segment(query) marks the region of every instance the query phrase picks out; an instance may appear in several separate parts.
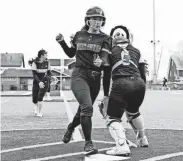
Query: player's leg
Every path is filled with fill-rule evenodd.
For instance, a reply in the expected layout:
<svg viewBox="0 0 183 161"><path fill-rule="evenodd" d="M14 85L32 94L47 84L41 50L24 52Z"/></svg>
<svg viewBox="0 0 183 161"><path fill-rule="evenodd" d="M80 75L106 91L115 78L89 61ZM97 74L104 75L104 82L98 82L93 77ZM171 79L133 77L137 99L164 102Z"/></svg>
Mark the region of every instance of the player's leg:
<svg viewBox="0 0 183 161"><path fill-rule="evenodd" d="M77 111L71 123L70 122L65 133L62 139L63 142L65 143L69 143L72 137L72 135L74 131L75 128L79 125L80 125L80 113L81 111L80 106L79 106Z"/></svg>
<svg viewBox="0 0 183 161"><path fill-rule="evenodd" d="M91 100L90 88L87 82L87 81L82 78L78 77L80 78L74 78L71 83L71 88L76 98L79 103L81 109L80 116L80 121L83 132L85 139L85 146L84 151L85 149L85 154L87 155L95 153L97 153L97 149L94 146L91 139L92 123L91 116L92 118L93 113L92 98Z"/></svg>
<svg viewBox="0 0 183 161"><path fill-rule="evenodd" d="M44 88L40 88L39 90L38 97L38 112L37 116L40 117L42 117L43 113L42 114L43 104L43 98L48 88L48 82L44 82L45 87Z"/></svg>
<svg viewBox="0 0 183 161"><path fill-rule="evenodd" d="M128 105L129 105L126 111L126 114L128 121L133 129L136 135L137 143L138 146L143 147L147 147L148 145L148 141L145 132L145 128L144 123L143 116L140 114L139 109L144 99L145 93L145 85L143 81L144 80L138 79L136 80L134 80L134 84L132 88L134 88L134 90L128 97Z"/></svg>
<svg viewBox="0 0 183 161"><path fill-rule="evenodd" d="M108 106L107 113L108 116L106 120L106 124L108 128L110 133L116 144L116 146L110 150L106 151L107 154L112 155L118 155L129 156L130 152L130 149L128 144L127 143L126 135L125 134L125 130L121 122L121 118L127 105L125 101L124 100L123 95L121 92L121 86L119 86L114 80L112 87L111 93L110 94Z"/></svg>
<svg viewBox="0 0 183 161"><path fill-rule="evenodd" d="M69 123L69 124L62 140L64 143L67 143L71 140L72 136L73 133L75 128L79 125L80 125L80 114L81 110L80 106L79 106L77 111L71 123ZM100 90L99 91L100 87L100 85L98 82L97 87L96 86L92 86L90 89L90 92L92 103L93 104Z"/></svg>
<svg viewBox="0 0 183 161"><path fill-rule="evenodd" d="M50 95L51 83L49 80L48 87L48 91L47 89L46 96L48 101L51 101L52 99Z"/></svg>
<svg viewBox="0 0 183 161"><path fill-rule="evenodd" d="M38 111L38 100L39 86L38 84L34 82L33 84L32 91L32 101L34 104L33 111L34 109L34 113L37 117Z"/></svg>

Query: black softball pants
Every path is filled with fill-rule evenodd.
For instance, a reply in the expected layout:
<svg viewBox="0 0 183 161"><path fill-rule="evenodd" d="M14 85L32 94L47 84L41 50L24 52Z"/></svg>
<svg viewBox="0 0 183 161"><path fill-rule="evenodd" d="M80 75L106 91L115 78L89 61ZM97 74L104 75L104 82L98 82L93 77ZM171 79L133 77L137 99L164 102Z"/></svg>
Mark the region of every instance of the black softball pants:
<svg viewBox="0 0 183 161"><path fill-rule="evenodd" d="M72 74L71 83L71 88L76 98L79 103L79 107L77 112L76 114L78 117L83 116L92 116L93 114L93 104L95 100L99 93L100 89L101 73L99 72L88 70L80 68L75 68Z"/></svg>
<svg viewBox="0 0 183 161"><path fill-rule="evenodd" d="M44 88L40 88L38 83L34 81L33 83L32 92L32 100L35 105L39 100L39 102L43 101L43 98L48 89L48 81L44 81L45 88L44 86Z"/></svg>
<svg viewBox="0 0 183 161"><path fill-rule="evenodd" d="M125 110L131 113L135 113L139 112L140 105L141 105L144 99L145 94L145 90L146 90L144 81L139 77L125 77L121 78L118 78L114 80L113 81L112 87L109 99L108 108L107 112L108 116L112 117L113 118L121 119Z"/></svg>

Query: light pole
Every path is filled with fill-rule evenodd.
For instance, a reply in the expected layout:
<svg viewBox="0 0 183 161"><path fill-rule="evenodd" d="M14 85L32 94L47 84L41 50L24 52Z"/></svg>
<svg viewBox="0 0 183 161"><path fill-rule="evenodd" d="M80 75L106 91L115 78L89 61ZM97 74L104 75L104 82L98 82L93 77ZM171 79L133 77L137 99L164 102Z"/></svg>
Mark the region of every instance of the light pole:
<svg viewBox="0 0 183 161"><path fill-rule="evenodd" d="M156 59L156 33L155 35L156 31L156 22L155 7L155 0L153 0L153 41L151 41L153 44L153 52L154 66L153 79L153 83L156 84L157 82L157 74Z"/></svg>
<svg viewBox="0 0 183 161"><path fill-rule="evenodd" d="M60 73L60 93L61 99L63 96L63 94L62 91L63 93L62 89L63 85L62 78L62 74L64 70L63 68L64 66L64 59L61 58L60 61L61 68Z"/></svg>

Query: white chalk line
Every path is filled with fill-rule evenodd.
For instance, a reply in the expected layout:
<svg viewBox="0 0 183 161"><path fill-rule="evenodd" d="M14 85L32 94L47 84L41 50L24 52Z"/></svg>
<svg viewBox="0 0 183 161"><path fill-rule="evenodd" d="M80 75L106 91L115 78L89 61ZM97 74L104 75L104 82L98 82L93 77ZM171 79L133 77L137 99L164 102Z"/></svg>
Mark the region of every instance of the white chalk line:
<svg viewBox="0 0 183 161"><path fill-rule="evenodd" d="M67 157L72 156L80 155L86 153L84 152L76 152L74 153L70 153L59 155L47 157L35 159L25 160L21 160L24 161L38 161L53 160L54 159ZM99 151L103 151L111 149L112 148L103 148L101 149L97 150Z"/></svg>
<svg viewBox="0 0 183 161"><path fill-rule="evenodd" d="M52 143L40 144L28 146L26 146L15 148L3 150L0 151L0 153L4 153L16 151L27 149L31 149L41 147L50 146L64 144L63 142L54 142L56 143ZM78 141L70 141L70 143L74 143Z"/></svg>
<svg viewBox="0 0 183 161"><path fill-rule="evenodd" d="M62 142L55 142L53 143L39 144L36 145L26 146L15 148L3 150L0 151L0 153L4 153L16 151L27 149L31 149L40 147L51 146L65 144ZM116 144L113 142L103 141L97 140L93 140L93 142L101 143L108 144ZM80 141L76 141L74 140L69 142L69 143L73 143L78 142ZM84 141L83 139L82 141Z"/></svg>
<svg viewBox="0 0 183 161"><path fill-rule="evenodd" d="M64 98L63 99L65 104L66 111L68 116L69 122L72 122L73 118L74 118L74 116L71 109L65 96L64 97L64 93L60 90L60 96ZM78 141L79 141L83 140L82 136L79 130L79 127L76 127L73 134L73 140Z"/></svg>
<svg viewBox="0 0 183 161"><path fill-rule="evenodd" d="M156 161L165 159L179 156L183 155L183 152L179 152L177 153L173 153L159 156L155 157L142 160L139 161Z"/></svg>

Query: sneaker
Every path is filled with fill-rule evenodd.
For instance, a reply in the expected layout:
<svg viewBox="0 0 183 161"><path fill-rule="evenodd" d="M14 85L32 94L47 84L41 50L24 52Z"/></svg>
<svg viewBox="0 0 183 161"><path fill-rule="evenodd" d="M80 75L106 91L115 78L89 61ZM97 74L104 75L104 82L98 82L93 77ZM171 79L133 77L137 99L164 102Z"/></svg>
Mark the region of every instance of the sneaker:
<svg viewBox="0 0 183 161"><path fill-rule="evenodd" d="M105 154L117 156L122 156L126 157L130 156L130 154L131 152L129 147L127 143L126 144L126 140L122 145L113 147L113 148L105 152L107 153Z"/></svg>
<svg viewBox="0 0 183 161"><path fill-rule="evenodd" d="M145 136L141 138L137 138L137 146L140 147L148 147L149 145L148 140L146 136Z"/></svg>
<svg viewBox="0 0 183 161"><path fill-rule="evenodd" d="M66 143L70 142L72 135L74 131L75 130L70 128L71 126L71 122L68 126L67 130L64 135L62 139L63 142Z"/></svg>
<svg viewBox="0 0 183 161"><path fill-rule="evenodd" d="M98 151L94 146L92 142L93 141L86 141L85 143L84 152L85 150L84 154L87 155L91 155L99 153L98 152Z"/></svg>

